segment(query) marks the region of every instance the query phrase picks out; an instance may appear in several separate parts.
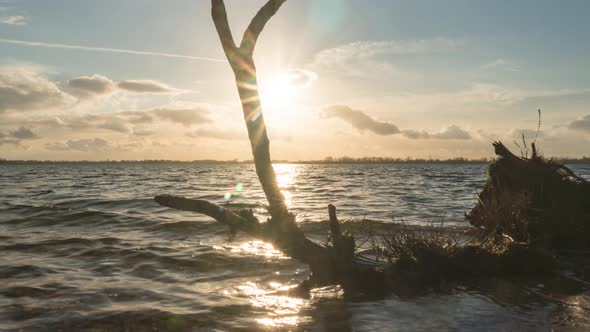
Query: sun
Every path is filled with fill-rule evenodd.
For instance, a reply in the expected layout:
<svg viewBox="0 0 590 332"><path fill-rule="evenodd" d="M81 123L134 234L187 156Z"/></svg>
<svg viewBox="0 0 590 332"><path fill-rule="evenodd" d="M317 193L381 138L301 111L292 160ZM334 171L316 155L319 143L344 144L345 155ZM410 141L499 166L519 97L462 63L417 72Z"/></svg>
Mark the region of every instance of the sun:
<svg viewBox="0 0 590 332"><path fill-rule="evenodd" d="M317 79L317 75L314 73L306 70L298 69L290 69L277 72L268 79L261 83L260 90L260 96L263 107L276 108L290 106L305 88L309 87L313 81Z"/></svg>
<svg viewBox="0 0 590 332"><path fill-rule="evenodd" d="M297 94L298 88L294 85L292 83L288 73L283 72L276 75L266 82L261 88L261 101L263 105L268 107L285 106L289 104Z"/></svg>

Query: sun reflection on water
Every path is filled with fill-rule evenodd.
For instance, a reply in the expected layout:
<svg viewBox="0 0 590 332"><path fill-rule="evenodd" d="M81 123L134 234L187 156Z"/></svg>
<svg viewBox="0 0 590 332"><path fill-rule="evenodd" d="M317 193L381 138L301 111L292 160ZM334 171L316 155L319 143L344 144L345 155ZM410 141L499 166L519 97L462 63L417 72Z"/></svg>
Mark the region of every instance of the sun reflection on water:
<svg viewBox="0 0 590 332"><path fill-rule="evenodd" d="M242 285L237 286L238 290L244 294L250 297L250 301L253 306L259 308L263 308L268 312L267 317L260 318L256 320L259 324L269 327L295 326L301 323L303 319L299 313L306 304L306 300L279 294L297 286L294 285L287 285L277 282L270 282L264 285L260 285L252 282L248 282Z"/></svg>
<svg viewBox="0 0 590 332"><path fill-rule="evenodd" d="M273 166L275 171L278 185L282 193L285 198L285 202L287 207L291 207L292 203L292 193L294 190L294 186L295 180L299 172L299 165L287 164L274 164Z"/></svg>
<svg viewBox="0 0 590 332"><path fill-rule="evenodd" d="M240 253L258 256L263 256L268 258L285 259L289 259L289 257L285 256L282 252L274 248L273 244L262 241L257 240L254 240L241 243L231 243L224 246L214 246L214 248L219 249L229 249L233 253Z"/></svg>

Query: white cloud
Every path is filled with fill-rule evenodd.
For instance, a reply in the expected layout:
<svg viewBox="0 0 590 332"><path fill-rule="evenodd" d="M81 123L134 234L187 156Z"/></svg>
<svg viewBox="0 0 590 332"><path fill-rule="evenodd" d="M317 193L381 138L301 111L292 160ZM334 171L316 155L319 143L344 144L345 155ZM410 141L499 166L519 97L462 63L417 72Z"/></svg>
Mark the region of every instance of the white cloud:
<svg viewBox="0 0 590 332"><path fill-rule="evenodd" d="M360 41L320 51L315 58L316 62L321 63L344 63L355 58L370 58L383 55L409 55L422 54L441 53L453 51L464 44L460 41L444 38L436 38L435 39L413 40L364 41Z"/></svg>
<svg viewBox="0 0 590 332"><path fill-rule="evenodd" d="M0 114L9 111L39 111L68 108L76 105L85 100L94 100L100 97L107 97L117 92L134 93L147 93L145 94L180 92L180 91L160 82L152 80L126 80L117 83L103 75L97 74L77 77L60 84L50 80L44 75L45 69L28 65L0 66Z"/></svg>
<svg viewBox="0 0 590 332"><path fill-rule="evenodd" d="M160 82L152 80L128 80L126 81L122 81L118 83L118 87L123 90L131 92L140 93L168 93L178 91Z"/></svg>
<svg viewBox="0 0 590 332"><path fill-rule="evenodd" d="M83 76L72 79L66 83L66 87L72 89L74 94L81 98L89 98L106 95L119 91L134 93L141 93L152 94L180 92L180 90L175 89L163 83L153 80L126 80L118 82L117 83L108 78L98 74L95 74L91 76Z"/></svg>
<svg viewBox="0 0 590 332"><path fill-rule="evenodd" d="M395 73L397 71L395 66L386 59L395 56L423 54L433 54L450 52L460 48L463 44L461 41L444 38L433 38L435 39L413 40L362 41L359 41L323 50L315 55L311 68L318 71L326 71L354 77L383 75Z"/></svg>
<svg viewBox="0 0 590 332"><path fill-rule="evenodd" d="M60 89L55 83L50 81L38 71L34 69L25 67L0 67L0 113L8 110L17 111L27 111L48 109L70 105L74 102L74 98L60 90Z"/></svg>
<svg viewBox="0 0 590 332"><path fill-rule="evenodd" d="M210 123L211 121L206 110L198 108L197 109L187 108L182 108L165 107L152 110L151 112L160 118L166 120L188 127L195 125L201 124Z"/></svg>
<svg viewBox="0 0 590 332"><path fill-rule="evenodd" d="M26 25L26 20L24 16L20 15L13 15L11 16L4 16L0 17L0 24L15 25Z"/></svg>
<svg viewBox="0 0 590 332"><path fill-rule="evenodd" d="M74 93L81 98L88 98L113 93L116 87L113 81L99 74L95 74L91 76L83 76L68 80L66 86L73 89Z"/></svg>

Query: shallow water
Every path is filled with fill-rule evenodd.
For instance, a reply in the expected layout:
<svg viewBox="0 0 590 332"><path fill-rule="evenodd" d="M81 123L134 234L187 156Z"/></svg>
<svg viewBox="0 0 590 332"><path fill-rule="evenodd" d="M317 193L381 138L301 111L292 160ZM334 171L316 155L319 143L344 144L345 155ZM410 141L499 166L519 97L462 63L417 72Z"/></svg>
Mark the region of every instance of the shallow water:
<svg viewBox="0 0 590 332"><path fill-rule="evenodd" d="M410 298L393 296L382 299L348 298L336 287L315 290L309 299L284 296L281 291L295 286L307 277L307 267L284 256L267 244L242 236L228 244L224 227L202 216L160 207L151 200L157 194L174 194L251 208L264 218L264 198L251 165L141 165L94 164L90 165L0 165L0 330L51 331L121 331L276 330L392 331L419 330L533 330L554 328L590 329L590 298L587 291L590 267L577 263L572 269L577 273L550 280L511 282L492 280ZM463 216L474 204L475 191L482 187L486 177L484 165L276 165L278 180L290 207L312 238L323 239L326 231L316 223L327 218L327 203L336 204L341 219L366 217L371 219L412 223L440 222L449 225L464 225ZM573 165L574 172L590 178L590 165Z"/></svg>

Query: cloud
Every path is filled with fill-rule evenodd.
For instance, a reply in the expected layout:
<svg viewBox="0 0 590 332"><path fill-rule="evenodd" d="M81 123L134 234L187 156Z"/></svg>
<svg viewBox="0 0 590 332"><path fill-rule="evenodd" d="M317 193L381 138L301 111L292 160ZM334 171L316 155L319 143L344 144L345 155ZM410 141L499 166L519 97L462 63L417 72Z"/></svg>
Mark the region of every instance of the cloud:
<svg viewBox="0 0 590 332"><path fill-rule="evenodd" d="M431 135L427 132L423 130L403 130L402 133L404 136L410 139L427 139L431 138Z"/></svg>
<svg viewBox="0 0 590 332"><path fill-rule="evenodd" d="M393 73L397 71L394 65L388 62L384 59L393 56L397 56L423 54L436 54L450 52L459 48L464 44L460 41L446 38L433 38L435 39L412 40L359 41L323 50L316 54L311 67L318 71L327 71L354 77L365 76L381 76L387 73Z"/></svg>
<svg viewBox="0 0 590 332"><path fill-rule="evenodd" d="M146 130L134 130L133 133L133 135L138 136L142 136L142 137L146 136L150 136L155 134L155 132L154 131Z"/></svg>
<svg viewBox="0 0 590 332"><path fill-rule="evenodd" d="M322 115L329 118L338 118L343 120L362 132L366 130L370 131L378 135L392 135L401 134L405 137L411 139L429 139L452 140L466 140L472 138L470 133L455 125L448 126L440 132L430 133L424 130L405 129L401 130L395 125L391 123L378 121L372 118L363 112L358 110L354 110L347 106L332 106L324 109Z"/></svg>
<svg viewBox="0 0 590 332"><path fill-rule="evenodd" d="M384 55L412 55L421 54L442 53L454 51L464 44L460 41L444 38L434 38L436 39L412 40L398 40L376 41L360 41L320 51L315 57L316 61L321 63L332 62L342 63L354 58L369 58Z"/></svg>
<svg viewBox="0 0 590 332"><path fill-rule="evenodd" d="M153 117L150 113L146 112L121 112L120 115L126 119L126 121L132 124L145 124L152 123L153 121Z"/></svg>
<svg viewBox="0 0 590 332"><path fill-rule="evenodd" d="M126 117L126 112L117 112L113 113L109 113L96 115L91 114L79 115L61 118L55 117L57 118L34 122L37 125L43 125L52 128L70 128L78 131L90 129L104 129L120 133L131 133L130 124L131 124Z"/></svg>
<svg viewBox="0 0 590 332"><path fill-rule="evenodd" d="M47 150L58 151L65 151L72 150L86 152L90 152L103 151L108 149L113 146L107 141L98 137L93 139L87 139L69 140L65 142L55 142L46 144L45 147Z"/></svg>
<svg viewBox="0 0 590 332"><path fill-rule="evenodd" d="M229 131L214 129L209 129L203 128L186 134L187 137L196 138L209 138L221 140L235 140L248 139L243 133L244 132Z"/></svg>
<svg viewBox="0 0 590 332"><path fill-rule="evenodd" d="M0 24L15 25L26 25L26 20L24 16L20 15L14 15L12 16L4 16L0 17Z"/></svg>
<svg viewBox="0 0 590 332"><path fill-rule="evenodd" d="M482 69L491 70L500 70L512 72L516 72L520 71L520 67L517 65L509 61L500 58L485 64L481 66Z"/></svg>
<svg viewBox="0 0 590 332"><path fill-rule="evenodd" d="M96 134L97 131L105 130L123 134L131 134L137 136L149 136L153 134L155 128L160 127L155 124L156 121L163 122L170 122L177 125L181 125L188 128L197 125L211 123L212 121L207 110L199 108L185 108L164 107L145 111L114 112L95 114L74 114L40 120L20 121L20 123L26 123L30 125L48 128L53 132L60 129L72 130L79 134L84 132L88 134Z"/></svg>
<svg viewBox="0 0 590 332"><path fill-rule="evenodd" d="M40 138L29 128L23 127L19 127L18 129L11 131L7 134L0 131L0 145L5 144L13 144L17 145L21 143L21 141L26 140L31 140Z"/></svg>
<svg viewBox="0 0 590 332"><path fill-rule="evenodd" d="M108 78L98 74L95 74L91 76L83 76L69 80L66 85L68 87L74 90L75 94L82 98L86 98L110 94L118 90L121 91L136 93L167 93L180 91L166 85L166 84L153 80L127 80L116 83Z"/></svg>
<svg viewBox="0 0 590 332"><path fill-rule="evenodd" d="M152 80L128 80L126 81L122 81L118 83L118 87L123 90L136 93L166 93L178 91L162 83Z"/></svg>
<svg viewBox="0 0 590 332"><path fill-rule="evenodd" d="M585 132L590 133L590 115L587 115L574 121L570 123L568 127L572 129Z"/></svg>
<svg viewBox="0 0 590 332"><path fill-rule="evenodd" d="M74 99L69 95L63 92L55 83L50 81L36 70L29 68L0 68L0 113L8 110L17 111L23 111L40 110L65 106L73 103Z"/></svg>
<svg viewBox="0 0 590 332"><path fill-rule="evenodd" d="M67 87L72 88L79 97L84 98L108 94L112 93L116 87L113 81L99 74L95 74L91 76L83 76L72 79L67 82Z"/></svg>
<svg viewBox="0 0 590 332"><path fill-rule="evenodd" d="M107 96L118 91L138 93L167 93L180 91L160 82L152 80L125 80L117 83L101 74L94 74L90 76L82 76L71 79L62 84L58 84L43 76L41 69L29 66L0 67L0 113L7 111L31 111L70 107L85 99L91 99L102 96ZM144 116L137 121L149 122L148 118Z"/></svg>
<svg viewBox="0 0 590 332"><path fill-rule="evenodd" d="M439 132L431 135L432 138L447 140L464 140L471 139L471 135L466 131L459 127L455 125L452 125Z"/></svg>
<svg viewBox="0 0 590 332"><path fill-rule="evenodd" d="M121 119L118 118L114 118L104 122L97 127L105 129L121 133L130 133L131 131L127 125L126 122Z"/></svg>
<svg viewBox="0 0 590 332"><path fill-rule="evenodd" d="M354 110L347 106L332 106L324 109L323 114L325 117L332 118L338 118L350 124L355 128L361 131L367 130L379 135L392 135L400 133L399 127L391 123L378 121L372 118L361 111Z"/></svg>
<svg viewBox="0 0 590 332"><path fill-rule="evenodd" d="M412 139L429 139L452 140L466 140L472 138L470 133L466 131L455 125L451 125L439 132L435 133L429 133L423 130L402 130L402 134L407 138Z"/></svg>
<svg viewBox="0 0 590 332"><path fill-rule="evenodd" d="M160 108L149 111L162 119L188 127L195 125L209 123L212 121L208 117L208 111L201 109L194 109L172 108Z"/></svg>
<svg viewBox="0 0 590 332"><path fill-rule="evenodd" d="M29 111L71 106L75 104L76 98L87 99L111 94L118 89L117 84L108 78L98 74L77 77L67 81L62 87L67 89L70 93L64 92L56 83L49 80L40 73L38 69L26 67L0 67L0 113L8 110L15 111ZM147 80L143 81L123 81L118 83L119 87L123 86L125 91L151 93L171 92L176 90L156 81ZM143 121L149 121L148 117L142 116Z"/></svg>
<svg viewBox="0 0 590 332"><path fill-rule="evenodd" d="M32 130L28 128L24 127L21 127L16 130L11 132L10 135L15 138L23 140L26 139L35 139L40 138L35 134L34 134Z"/></svg>

